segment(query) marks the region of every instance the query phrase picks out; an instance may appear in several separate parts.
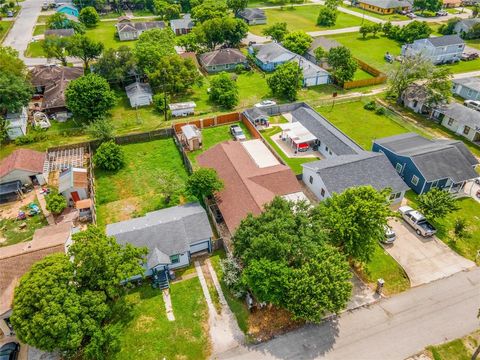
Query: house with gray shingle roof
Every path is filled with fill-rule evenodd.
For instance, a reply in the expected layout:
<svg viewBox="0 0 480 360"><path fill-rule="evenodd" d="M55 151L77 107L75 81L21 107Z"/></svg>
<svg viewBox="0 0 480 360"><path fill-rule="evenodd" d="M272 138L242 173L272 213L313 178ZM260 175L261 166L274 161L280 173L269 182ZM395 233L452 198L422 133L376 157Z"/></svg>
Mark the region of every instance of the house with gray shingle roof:
<svg viewBox="0 0 480 360"><path fill-rule="evenodd" d="M458 95L463 98L469 100L480 100L480 78L476 77L470 77L466 78L456 79L452 80L453 86L452 90L454 94Z"/></svg>
<svg viewBox="0 0 480 360"><path fill-rule="evenodd" d="M416 40L412 43L403 45L402 48L401 54L406 57L420 55L429 60L435 65L440 64L457 62L461 60L461 57L465 48L465 42L457 35L444 35L446 36L432 37Z"/></svg>
<svg viewBox="0 0 480 360"><path fill-rule="evenodd" d="M267 22L267 18L264 10L263 9L255 8L246 8L243 10L239 11L236 15L236 17L243 19L248 25L255 25L266 24Z"/></svg>
<svg viewBox="0 0 480 360"><path fill-rule="evenodd" d="M444 126L455 133L464 137L473 142L480 143L480 111L475 110L453 101L452 103L436 107L432 112L432 118L437 119Z"/></svg>
<svg viewBox="0 0 480 360"><path fill-rule="evenodd" d="M120 245L131 244L137 247L146 247L148 252L145 265L145 276L152 276L155 283L162 287L168 287L168 271L189 265L192 254L206 251L210 252L212 248L211 242L213 235L206 211L199 203L188 203L188 204L172 207L148 213L145 216L107 225L106 230L107 235L114 237Z"/></svg>
<svg viewBox="0 0 480 360"><path fill-rule="evenodd" d="M130 103L131 107L146 106L150 105L153 101L153 93L151 87L148 83L135 82L125 87L126 93Z"/></svg>
<svg viewBox="0 0 480 360"><path fill-rule="evenodd" d="M458 21L455 25L453 29L454 33L459 34L457 35L463 36L467 34L471 31L472 31L473 27L480 23L480 18L470 18L468 19L462 19Z"/></svg>
<svg viewBox="0 0 480 360"><path fill-rule="evenodd" d="M186 14L180 19L174 19L170 20L170 26L173 32L177 35L182 35L187 34L191 31L194 26L194 23L192 19L190 14Z"/></svg>
<svg viewBox="0 0 480 360"><path fill-rule="evenodd" d="M411 10L412 6L413 0L358 0L357 3L360 8L377 13L384 14L391 14L397 12Z"/></svg>
<svg viewBox="0 0 480 360"><path fill-rule="evenodd" d="M155 29L164 29L166 24L162 21L138 22L133 22L127 21L129 22L120 22L115 25L117 30L120 41L136 40L144 32L148 30Z"/></svg>

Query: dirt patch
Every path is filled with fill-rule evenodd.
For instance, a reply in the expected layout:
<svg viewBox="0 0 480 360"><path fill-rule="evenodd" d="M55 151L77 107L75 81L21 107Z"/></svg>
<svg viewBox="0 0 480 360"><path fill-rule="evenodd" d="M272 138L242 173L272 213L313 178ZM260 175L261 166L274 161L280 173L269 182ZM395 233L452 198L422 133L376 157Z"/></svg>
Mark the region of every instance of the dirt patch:
<svg viewBox="0 0 480 360"><path fill-rule="evenodd" d="M8 203L0 206L0 218L6 218L15 219L20 209L35 201L36 199L36 195L34 191L24 194L24 198L20 200Z"/></svg>
<svg viewBox="0 0 480 360"><path fill-rule="evenodd" d="M288 332L301 326L306 322L302 321L297 321L293 320L290 313L283 309L272 306L268 306L262 309L256 310L250 314L248 321L248 327L249 329L248 334L253 337L257 341L266 341L278 335Z"/></svg>
<svg viewBox="0 0 480 360"><path fill-rule="evenodd" d="M143 315L141 315L135 324L135 330L143 332L147 332L148 329L151 329L151 325L155 320L155 318Z"/></svg>

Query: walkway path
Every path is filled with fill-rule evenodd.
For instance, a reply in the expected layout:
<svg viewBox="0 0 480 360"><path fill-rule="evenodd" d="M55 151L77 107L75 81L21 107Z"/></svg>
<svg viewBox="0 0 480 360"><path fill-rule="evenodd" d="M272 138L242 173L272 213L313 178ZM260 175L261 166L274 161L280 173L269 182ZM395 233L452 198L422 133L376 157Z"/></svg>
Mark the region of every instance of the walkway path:
<svg viewBox="0 0 480 360"><path fill-rule="evenodd" d="M46 204L45 195L40 191L42 191L42 187L36 187L35 190L39 204L43 214L46 218L49 225L53 225L56 223L53 216L46 208Z"/></svg>

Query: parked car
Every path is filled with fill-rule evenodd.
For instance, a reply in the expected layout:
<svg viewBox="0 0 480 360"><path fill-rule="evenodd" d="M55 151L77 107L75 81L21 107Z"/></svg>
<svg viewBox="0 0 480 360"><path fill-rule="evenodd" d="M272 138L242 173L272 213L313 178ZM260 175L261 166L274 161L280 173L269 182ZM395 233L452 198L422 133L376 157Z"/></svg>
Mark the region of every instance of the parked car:
<svg viewBox="0 0 480 360"><path fill-rule="evenodd" d="M232 125L230 128L230 131L233 136L236 139L234 140L242 141L246 140L246 138L240 126L236 125Z"/></svg>
<svg viewBox="0 0 480 360"><path fill-rule="evenodd" d="M461 57L461 60L465 61L469 61L477 59L479 56L479 54L477 53L463 53Z"/></svg>
<svg viewBox="0 0 480 360"><path fill-rule="evenodd" d="M405 221L415 230L417 234L424 237L428 237L432 236L437 232L433 225L428 222L424 215L408 206L402 206L398 210L402 216Z"/></svg>
<svg viewBox="0 0 480 360"><path fill-rule="evenodd" d="M472 109L479 111L480 111L480 101L470 100L465 100L464 103L465 106Z"/></svg>
<svg viewBox="0 0 480 360"><path fill-rule="evenodd" d="M18 357L20 347L19 343L15 342L9 342L0 347L0 360L16 360Z"/></svg>
<svg viewBox="0 0 480 360"><path fill-rule="evenodd" d="M405 15L411 19L413 19L417 17L414 13L408 13Z"/></svg>
<svg viewBox="0 0 480 360"><path fill-rule="evenodd" d="M393 244L396 239L396 234L392 228L387 225L384 228L384 236L381 242L385 244Z"/></svg>
<svg viewBox="0 0 480 360"><path fill-rule="evenodd" d="M480 185L480 177L478 178L477 178L474 180L475 184Z"/></svg>
<svg viewBox="0 0 480 360"><path fill-rule="evenodd" d="M436 12L436 16L447 16L448 14L448 12L444 10L439 10L441 11Z"/></svg>
<svg viewBox="0 0 480 360"><path fill-rule="evenodd" d="M7 12L7 17L11 18L14 17L14 12L10 10L8 11Z"/></svg>
<svg viewBox="0 0 480 360"><path fill-rule="evenodd" d="M255 107L259 108L264 107L276 105L276 102L272 100L264 100L259 103L257 103L256 102Z"/></svg>

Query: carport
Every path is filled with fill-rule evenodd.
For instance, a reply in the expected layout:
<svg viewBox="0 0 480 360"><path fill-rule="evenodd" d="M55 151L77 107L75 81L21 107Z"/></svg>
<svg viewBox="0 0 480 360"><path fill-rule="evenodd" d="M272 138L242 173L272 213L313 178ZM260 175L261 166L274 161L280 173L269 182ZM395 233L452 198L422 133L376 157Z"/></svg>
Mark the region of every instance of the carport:
<svg viewBox="0 0 480 360"><path fill-rule="evenodd" d="M7 182L0 185L0 203L2 203L15 200L22 197L22 184L20 180L16 180L16 181Z"/></svg>

